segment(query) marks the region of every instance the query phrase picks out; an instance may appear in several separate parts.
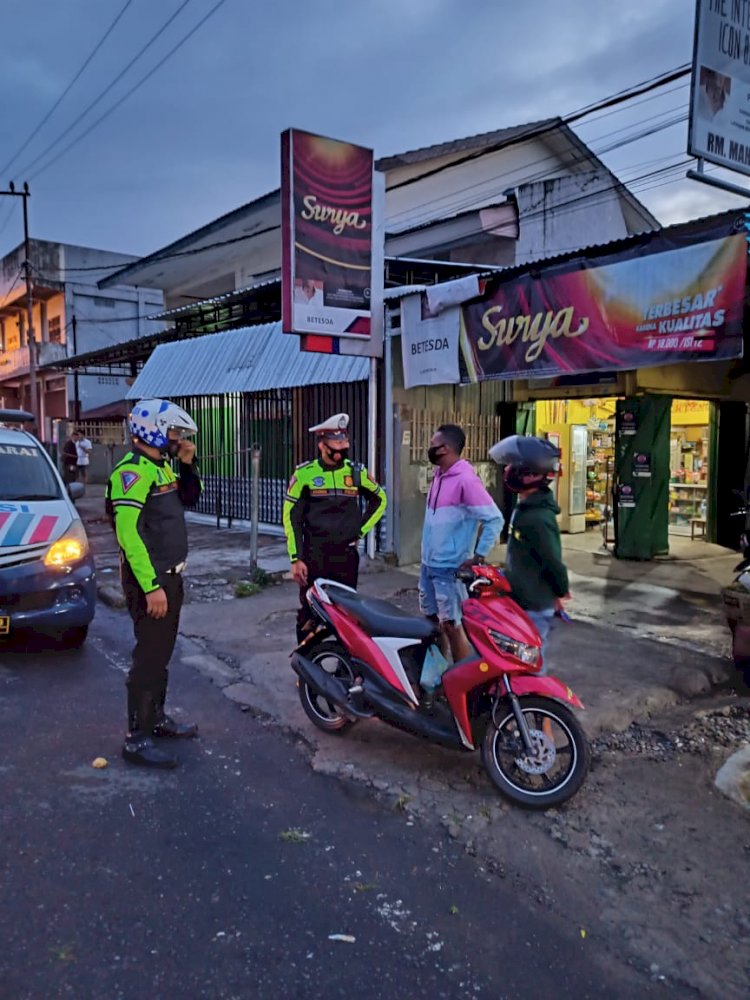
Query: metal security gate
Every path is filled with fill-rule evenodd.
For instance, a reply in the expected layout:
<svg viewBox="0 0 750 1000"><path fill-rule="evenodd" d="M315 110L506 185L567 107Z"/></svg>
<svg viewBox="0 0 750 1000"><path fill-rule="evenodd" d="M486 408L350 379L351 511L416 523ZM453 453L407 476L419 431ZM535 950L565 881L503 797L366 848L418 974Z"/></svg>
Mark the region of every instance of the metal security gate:
<svg viewBox="0 0 750 1000"><path fill-rule="evenodd" d="M182 397L175 400L192 415L198 427L197 452L204 490L196 510L216 518L217 523L251 519L251 451L254 445L260 445L259 522L281 526L283 501L289 479L296 465L316 458L316 443L308 428L337 412L349 412L352 459L367 461L367 381L330 385L317 385L300 388L271 390L260 393L232 393L209 396Z"/></svg>
<svg viewBox="0 0 750 1000"><path fill-rule="evenodd" d="M368 464L367 441L368 385L366 381L317 385L292 390L294 401L294 465L314 459L317 455L316 443L308 428L339 412L349 413L350 419L349 429L351 456L352 460ZM379 440L383 441L382 430L379 428Z"/></svg>
<svg viewBox="0 0 750 1000"><path fill-rule="evenodd" d="M251 519L251 448L257 444L261 449L259 504L259 520L263 523L280 525L282 521L282 505L288 479L292 468L292 391L281 389L252 394L234 393L211 396L183 397L176 401L192 415L198 427L197 448L203 492L196 510L216 517L217 523Z"/></svg>

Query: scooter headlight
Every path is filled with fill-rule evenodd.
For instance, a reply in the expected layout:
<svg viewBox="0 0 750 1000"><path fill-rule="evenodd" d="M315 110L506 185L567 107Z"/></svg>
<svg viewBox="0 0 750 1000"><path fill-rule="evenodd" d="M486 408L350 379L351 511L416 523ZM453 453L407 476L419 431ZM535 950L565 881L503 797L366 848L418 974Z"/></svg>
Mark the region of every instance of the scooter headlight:
<svg viewBox="0 0 750 1000"><path fill-rule="evenodd" d="M494 630L490 629L489 633L494 643L500 652L507 655L511 655L523 662L532 665L536 664L540 657L540 651L539 647L525 644Z"/></svg>

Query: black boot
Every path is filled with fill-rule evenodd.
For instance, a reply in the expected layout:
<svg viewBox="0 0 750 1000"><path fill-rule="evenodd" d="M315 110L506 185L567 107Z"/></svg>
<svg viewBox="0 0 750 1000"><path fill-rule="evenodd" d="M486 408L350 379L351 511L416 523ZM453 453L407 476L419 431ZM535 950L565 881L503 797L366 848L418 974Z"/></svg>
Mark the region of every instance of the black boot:
<svg viewBox="0 0 750 1000"><path fill-rule="evenodd" d="M126 761L146 767L165 769L171 769L177 766L177 760L157 748L151 735L151 731L154 727L154 697L152 691L134 692L128 691L128 704L129 730L122 751L122 756Z"/></svg>
<svg viewBox="0 0 750 1000"><path fill-rule="evenodd" d="M154 707L154 723L152 729L153 736L159 738L195 738L198 734L198 727L194 724L183 724L175 720L165 712L166 686L160 692L159 697Z"/></svg>

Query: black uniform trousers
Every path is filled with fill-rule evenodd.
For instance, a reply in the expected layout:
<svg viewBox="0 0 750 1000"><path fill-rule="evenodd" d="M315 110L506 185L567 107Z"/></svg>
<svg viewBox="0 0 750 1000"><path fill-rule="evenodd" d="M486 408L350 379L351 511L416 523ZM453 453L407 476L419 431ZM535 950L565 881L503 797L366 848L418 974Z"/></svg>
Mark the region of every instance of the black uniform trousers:
<svg viewBox="0 0 750 1000"><path fill-rule="evenodd" d="M306 598L307 591L317 578L323 578L355 588L357 586L359 566L359 554L356 547L351 545L334 544L330 542L316 540L304 546L302 558L308 568L308 581L305 586L301 586L299 591L300 605L297 616L297 638L300 643L305 635L304 626L312 619L312 613Z"/></svg>
<svg viewBox="0 0 750 1000"><path fill-rule="evenodd" d="M150 692L157 704L165 696L168 679L168 666L176 641L184 593L182 574L172 574L163 576L162 585L167 597L168 609L165 618L155 619L146 614L146 596L137 581L128 563L123 560L121 567L121 579L129 613L132 619L136 643L132 655L132 665L125 680L129 691L136 696Z"/></svg>

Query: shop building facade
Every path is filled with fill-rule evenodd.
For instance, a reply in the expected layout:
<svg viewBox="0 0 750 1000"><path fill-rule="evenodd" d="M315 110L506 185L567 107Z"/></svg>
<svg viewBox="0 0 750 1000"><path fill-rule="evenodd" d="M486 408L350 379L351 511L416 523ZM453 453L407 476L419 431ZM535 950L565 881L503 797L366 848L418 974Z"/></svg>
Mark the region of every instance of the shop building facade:
<svg viewBox="0 0 750 1000"><path fill-rule="evenodd" d="M555 485L561 509L561 529L569 534L601 533L601 542L620 558L649 559L668 554L679 537L736 547L740 526L730 515L746 482L750 369L745 358L747 251L742 213L730 212L518 267L488 278L480 292L457 308L460 346L453 386L434 387L457 398L470 389L486 391L477 403L482 414L496 413L498 438L516 432L546 435L563 449L563 475ZM412 426L402 427L402 442L395 442L399 466L411 482L430 473L413 444ZM400 309L402 360L408 357L402 341L410 333L406 294ZM494 486L498 500L510 514L512 498L504 497L496 472ZM415 411L402 405L395 410L402 420L415 422ZM403 561L414 560L415 545L401 545ZM433 323L447 321L433 318L422 324L424 337ZM399 532L402 538L410 536L408 519ZM404 442L408 440L411 453L407 461Z"/></svg>

